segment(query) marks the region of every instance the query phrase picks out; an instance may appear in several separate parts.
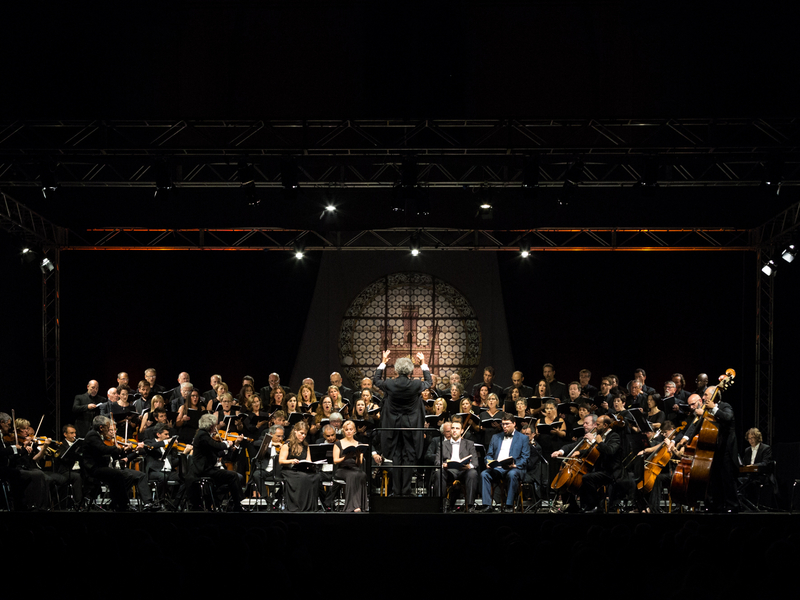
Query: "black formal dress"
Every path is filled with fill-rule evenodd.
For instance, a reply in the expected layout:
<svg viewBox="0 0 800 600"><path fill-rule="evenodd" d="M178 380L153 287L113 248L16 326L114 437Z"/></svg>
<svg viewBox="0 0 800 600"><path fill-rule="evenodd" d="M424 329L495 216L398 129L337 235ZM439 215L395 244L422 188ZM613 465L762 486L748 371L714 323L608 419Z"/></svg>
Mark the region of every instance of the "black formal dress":
<svg viewBox="0 0 800 600"><path fill-rule="evenodd" d="M357 509L363 511L367 511L367 477L365 471L357 462L356 458L357 454L353 454L338 464L335 473L336 478L344 480L346 484L345 491L345 512L353 512ZM344 449L340 440L336 440L335 444L339 449L341 453Z"/></svg>
<svg viewBox="0 0 800 600"><path fill-rule="evenodd" d="M414 380L402 374L395 379L382 380L385 365L376 371L373 377L373 385L387 394L381 409L381 427L390 428L422 428L424 424L424 404L420 396L422 390L430 388L432 380L428 369L422 370L424 381ZM419 464L423 449L423 431L383 431L381 437L381 446L385 455L396 465L408 465ZM395 495L410 495L412 470L407 467L392 473L393 488Z"/></svg>
<svg viewBox="0 0 800 600"><path fill-rule="evenodd" d="M312 473L294 470L290 465L281 465L281 473L284 483L286 510L290 512L312 512L316 510L320 484L320 476L317 472ZM308 455L308 446L302 446L299 454L292 454L289 448L288 460L305 460Z"/></svg>

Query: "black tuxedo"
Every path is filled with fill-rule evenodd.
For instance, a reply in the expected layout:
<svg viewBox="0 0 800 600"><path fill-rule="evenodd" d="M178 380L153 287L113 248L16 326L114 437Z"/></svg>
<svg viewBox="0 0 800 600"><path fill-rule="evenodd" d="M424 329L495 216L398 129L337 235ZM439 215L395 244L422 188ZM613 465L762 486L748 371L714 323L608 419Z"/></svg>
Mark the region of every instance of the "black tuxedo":
<svg viewBox="0 0 800 600"><path fill-rule="evenodd" d="M460 460L471 455L470 463L473 467L470 469L441 469L442 482L445 487L451 484L457 479L461 480L465 486L465 501L468 507L473 507L478 488L478 461L477 452L472 441L462 438L459 445L459 453L456 459ZM441 450L440 457L437 456L436 464L441 465L441 461L446 462L453 458L452 453L453 441L446 439L440 440Z"/></svg>
<svg viewBox="0 0 800 600"><path fill-rule="evenodd" d="M424 424L424 405L419 394L431 386L432 380L428 369L422 370L424 381L414 380L402 374L395 379L381 380L385 370L378 368L373 377L373 385L387 394L381 408L381 426L388 428L422 428ZM423 448L423 437L422 432L383 431L381 438L381 446L385 456L392 460L395 465L416 464L421 456ZM404 468L393 474L394 494L411 495L411 469Z"/></svg>

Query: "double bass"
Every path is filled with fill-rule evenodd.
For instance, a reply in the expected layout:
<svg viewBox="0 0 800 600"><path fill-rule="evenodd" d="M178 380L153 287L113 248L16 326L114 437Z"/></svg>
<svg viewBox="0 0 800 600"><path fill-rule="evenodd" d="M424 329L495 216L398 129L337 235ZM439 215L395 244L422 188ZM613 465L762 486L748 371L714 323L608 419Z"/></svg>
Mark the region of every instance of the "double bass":
<svg viewBox="0 0 800 600"><path fill-rule="evenodd" d="M705 498L719 432L719 427L714 416L706 408L701 418L702 422L700 430L685 447L683 456L673 476L670 487L670 496L675 503L693 507ZM718 403L720 393L730 387L736 374L734 369L727 369L725 375L719 376L719 382L711 398L714 403Z"/></svg>

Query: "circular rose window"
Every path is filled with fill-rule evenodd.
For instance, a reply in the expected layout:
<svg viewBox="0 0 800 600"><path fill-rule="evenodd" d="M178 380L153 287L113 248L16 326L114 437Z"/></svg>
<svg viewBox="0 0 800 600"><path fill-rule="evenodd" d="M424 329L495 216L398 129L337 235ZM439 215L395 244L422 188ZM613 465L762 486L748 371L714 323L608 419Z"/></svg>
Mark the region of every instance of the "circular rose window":
<svg viewBox="0 0 800 600"><path fill-rule="evenodd" d="M480 326L472 308L464 296L451 285L430 275L419 273L395 273L373 282L358 295L345 313L340 331L339 348L341 366L353 384L358 385L361 379L373 374L380 361L381 353L385 348L392 351L390 363L402 356L413 358L418 352L423 352L432 372L445 378L455 371L460 373L462 382L471 380L479 363L481 354L481 339ZM422 376L416 358L415 376ZM394 376L391 366L386 375Z"/></svg>

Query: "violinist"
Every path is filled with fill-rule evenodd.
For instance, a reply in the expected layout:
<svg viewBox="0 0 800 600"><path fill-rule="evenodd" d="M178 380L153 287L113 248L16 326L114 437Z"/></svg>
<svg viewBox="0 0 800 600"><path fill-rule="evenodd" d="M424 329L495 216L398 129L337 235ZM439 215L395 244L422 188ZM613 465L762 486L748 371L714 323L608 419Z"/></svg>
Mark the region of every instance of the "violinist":
<svg viewBox="0 0 800 600"><path fill-rule="evenodd" d="M27 482L22 480L20 473L16 468L19 455L22 450L22 447L15 438L14 431L12 427L12 417L6 413L0 412L0 430L2 433L2 439L0 439L0 479L9 482L16 510L23 510L26 506L24 498L24 492Z"/></svg>
<svg viewBox="0 0 800 600"><path fill-rule="evenodd" d="M80 505L83 497L82 488L82 480L78 454L74 451L70 452L67 451L74 446L77 440L77 431L75 425L67 424L62 429L64 440L57 453L54 465L54 476L56 476L57 485L63 487L70 483L73 491L73 498L76 505Z"/></svg>
<svg viewBox="0 0 800 600"><path fill-rule="evenodd" d="M26 485L25 494L25 504L28 509L39 510L46 510L50 505L49 488L53 483L44 472L40 469L36 463L44 454L47 443L37 449L33 439L33 431L28 420L17 418L15 422L18 442L21 448L18 454L16 465L22 480ZM45 442L50 442L49 437Z"/></svg>
<svg viewBox="0 0 800 600"><path fill-rule="evenodd" d="M240 438L233 441L222 441L212 438L212 432L217 428L217 413L206 413L200 419L193 443L193 458L185 482L193 507L199 507L199 490L192 484L202 477L207 477L213 480L218 490L225 485L232 496L232 502L229 506L229 510L236 512L242 511L241 502L243 496L240 475L234 471L216 468L218 458L224 454L238 448L240 444ZM232 403L232 398L228 398L227 402Z"/></svg>
<svg viewBox="0 0 800 600"><path fill-rule="evenodd" d="M150 494L145 473L129 469L116 469L111 466L111 459L126 461L128 453L132 448L130 443L120 444L114 439L112 432L112 421L106 416L97 416L93 421L92 429L86 436L84 440L84 451L81 465L87 476L94 478L108 485L112 500L112 510L123 512L128 510L128 491L131 487L136 486L139 499L148 499ZM143 448L143 444L139 443L139 447ZM144 507L149 509L149 503Z"/></svg>
<svg viewBox="0 0 800 600"><path fill-rule="evenodd" d="M168 481L180 481L179 468L180 463L178 454L174 446L169 454L165 454L171 438L169 428L164 424L157 424L155 428L155 439L146 444L145 470L149 480L156 483L159 497L163 496L165 487Z"/></svg>

